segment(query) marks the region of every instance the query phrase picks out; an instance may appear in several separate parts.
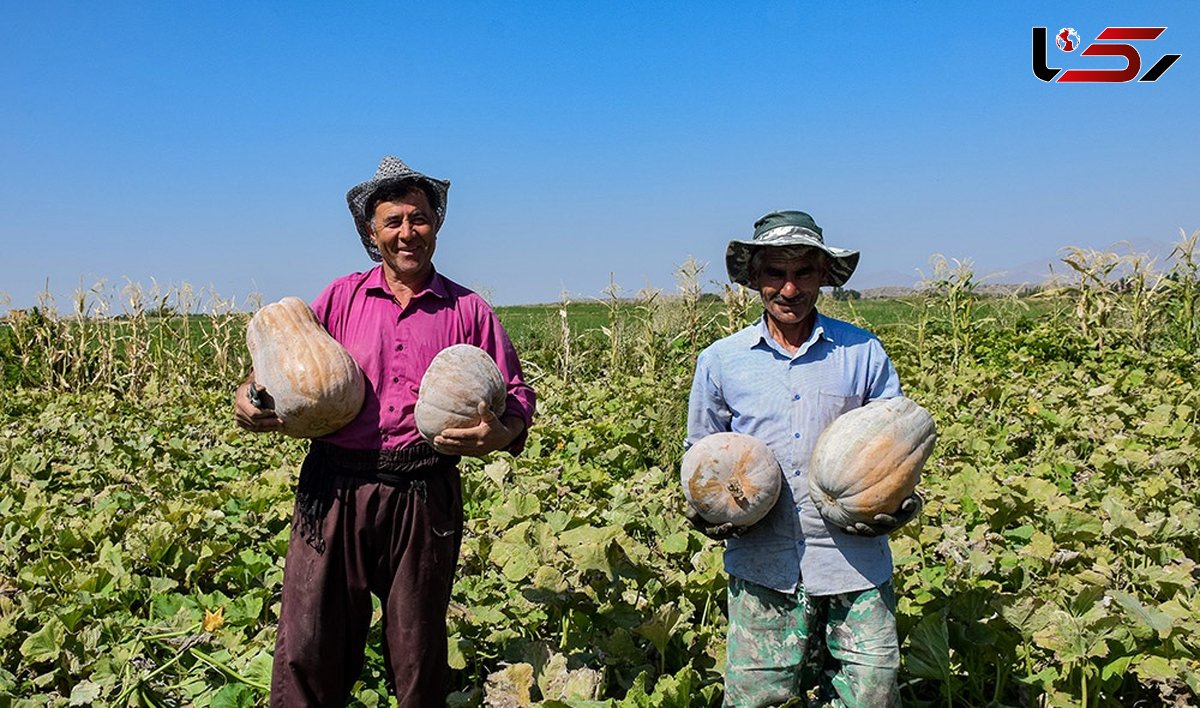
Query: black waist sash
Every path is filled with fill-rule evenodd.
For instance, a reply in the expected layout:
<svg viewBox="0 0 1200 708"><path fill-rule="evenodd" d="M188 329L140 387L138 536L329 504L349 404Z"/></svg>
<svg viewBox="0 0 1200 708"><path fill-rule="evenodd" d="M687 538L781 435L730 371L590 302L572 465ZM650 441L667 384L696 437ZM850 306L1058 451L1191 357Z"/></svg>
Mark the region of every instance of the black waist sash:
<svg viewBox="0 0 1200 708"><path fill-rule="evenodd" d="M424 441L412 446L395 449L348 449L314 439L301 467L296 494L301 536L317 553L323 553L325 545L321 526L332 502L338 477L346 477L410 489L425 497L425 481L435 475L444 473L456 467L461 457L439 453Z"/></svg>

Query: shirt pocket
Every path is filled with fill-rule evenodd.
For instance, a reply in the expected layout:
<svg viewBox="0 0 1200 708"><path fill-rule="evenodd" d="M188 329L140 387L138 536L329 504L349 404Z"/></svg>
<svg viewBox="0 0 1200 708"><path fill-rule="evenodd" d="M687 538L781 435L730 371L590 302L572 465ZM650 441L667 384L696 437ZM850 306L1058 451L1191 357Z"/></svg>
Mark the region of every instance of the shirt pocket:
<svg viewBox="0 0 1200 708"><path fill-rule="evenodd" d="M856 395L848 395L841 392L819 391L817 395L817 405L815 413L815 429L818 434L843 413L861 406L861 397Z"/></svg>

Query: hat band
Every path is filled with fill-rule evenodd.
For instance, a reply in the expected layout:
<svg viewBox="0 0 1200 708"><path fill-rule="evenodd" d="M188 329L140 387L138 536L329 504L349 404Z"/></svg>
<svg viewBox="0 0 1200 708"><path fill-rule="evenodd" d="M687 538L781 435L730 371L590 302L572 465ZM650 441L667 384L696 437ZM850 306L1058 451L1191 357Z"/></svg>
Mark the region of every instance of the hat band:
<svg viewBox="0 0 1200 708"><path fill-rule="evenodd" d="M776 241L787 240L792 237L799 236L814 240L819 244L823 244L822 236L811 230L803 227L787 225L789 226L782 226L771 229L755 237L754 242L772 242Z"/></svg>

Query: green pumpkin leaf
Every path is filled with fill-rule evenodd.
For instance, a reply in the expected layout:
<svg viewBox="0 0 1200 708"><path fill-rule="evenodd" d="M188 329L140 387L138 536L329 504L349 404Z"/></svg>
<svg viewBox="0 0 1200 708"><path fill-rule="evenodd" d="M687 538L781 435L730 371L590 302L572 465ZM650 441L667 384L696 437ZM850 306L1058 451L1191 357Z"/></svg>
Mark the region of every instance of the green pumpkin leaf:
<svg viewBox="0 0 1200 708"><path fill-rule="evenodd" d="M1175 622L1171 616L1156 609L1149 608L1144 605L1136 598L1122 591L1112 590L1107 593L1120 604L1141 626L1156 632L1161 639L1166 639L1170 634Z"/></svg>
<svg viewBox="0 0 1200 708"><path fill-rule="evenodd" d="M581 572L592 570L603 572L611 580L614 576L614 571L608 557L608 548L620 532L620 528L609 526L603 527L581 526L565 531L559 538L560 545Z"/></svg>
<svg viewBox="0 0 1200 708"><path fill-rule="evenodd" d="M1105 681L1115 676L1123 676L1127 671L1134 657L1130 656L1121 656L1105 664L1101 672L1101 679Z"/></svg>
<svg viewBox="0 0 1200 708"><path fill-rule="evenodd" d="M1152 655L1140 657L1134 664L1134 671L1140 678L1148 680L1168 680L1176 677L1177 672L1168 659L1160 656Z"/></svg>
<svg viewBox="0 0 1200 708"><path fill-rule="evenodd" d="M949 635L945 615L939 612L926 615L908 635L909 649L905 656L905 664L909 672L919 677L947 682L951 681Z"/></svg>
<svg viewBox="0 0 1200 708"><path fill-rule="evenodd" d="M74 686L71 691L68 706L89 706L96 705L103 692L103 688L99 685L90 681L84 680Z"/></svg>
<svg viewBox="0 0 1200 708"><path fill-rule="evenodd" d="M31 663L46 662L56 660L61 653L66 633L62 624L56 619L52 619L40 629L27 637L20 647L21 655Z"/></svg>
<svg viewBox="0 0 1200 708"><path fill-rule="evenodd" d="M688 550L690 535L686 532L678 532L668 536L663 539L663 550L669 554L684 553Z"/></svg>
<svg viewBox="0 0 1200 708"><path fill-rule="evenodd" d="M637 632L651 641L660 654L665 653L666 647L684 615L674 603L658 606L652 616L636 628Z"/></svg>
<svg viewBox="0 0 1200 708"><path fill-rule="evenodd" d="M469 641L464 639L458 635L454 635L449 638L448 647L448 663L450 667L455 670L461 670L467 667L467 663L466 653L464 650L470 646Z"/></svg>
<svg viewBox="0 0 1200 708"><path fill-rule="evenodd" d="M211 704L212 708L253 708L256 704L256 697L252 689L241 683L231 683L224 686L214 695Z"/></svg>
<svg viewBox="0 0 1200 708"><path fill-rule="evenodd" d="M1064 540L1073 539L1084 541L1091 541L1099 537L1103 532L1103 525L1101 521L1095 514L1068 508L1050 511L1049 520L1056 530L1055 537L1060 543Z"/></svg>
<svg viewBox="0 0 1200 708"><path fill-rule="evenodd" d="M646 684L650 681L648 671L641 671L635 678L622 701L618 704L620 708L651 708L652 705Z"/></svg>

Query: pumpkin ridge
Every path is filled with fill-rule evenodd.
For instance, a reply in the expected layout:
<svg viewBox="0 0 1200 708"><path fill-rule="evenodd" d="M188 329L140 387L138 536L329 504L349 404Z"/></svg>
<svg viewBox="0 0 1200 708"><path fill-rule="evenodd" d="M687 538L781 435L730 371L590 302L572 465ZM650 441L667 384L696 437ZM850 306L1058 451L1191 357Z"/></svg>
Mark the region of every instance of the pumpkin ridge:
<svg viewBox="0 0 1200 708"><path fill-rule="evenodd" d="M418 431L429 443L445 429L475 426L479 424L478 403L483 400L497 417L503 416L507 400L507 390L498 367L490 354L476 346L468 344L455 344L442 350L436 354L423 375L418 391L418 398L414 411Z"/></svg>
<svg viewBox="0 0 1200 708"><path fill-rule="evenodd" d="M877 461L862 467L860 475L845 480L842 493L847 496L854 496L878 484L887 477L890 469L889 452L894 449L894 443L890 436L880 436L873 439L867 439L858 458Z"/></svg>
<svg viewBox="0 0 1200 708"><path fill-rule="evenodd" d="M900 435L901 431L892 426L882 433L874 446L872 451L878 451L879 461L873 468L873 482L881 482L889 476L889 470L905 468L913 450L909 443Z"/></svg>
<svg viewBox="0 0 1200 708"><path fill-rule="evenodd" d="M251 319L247 327L247 342L258 383L262 384L275 400L276 410L283 422L282 433L296 437L318 437L339 429L356 416L365 397L365 383L361 372L353 358L323 327L303 300L290 296L261 308Z"/></svg>
<svg viewBox="0 0 1200 708"><path fill-rule="evenodd" d="M693 478L689 483L690 492L693 498L700 499L705 499L714 498L716 494L722 490L722 486L719 481L713 478L709 478L701 479ZM719 509L713 504L704 502L698 510L704 515L715 513Z"/></svg>
<svg viewBox="0 0 1200 708"><path fill-rule="evenodd" d="M320 387L318 381L325 379L330 370L321 368L322 356L324 352L323 342L314 337L304 337L299 340L304 349L303 361L312 365L303 367L296 383L297 393L311 400L315 400L319 394ZM297 307L295 303L289 303L289 307L284 311L290 318L293 326L300 327L311 324L324 328L305 304L301 302L303 307Z"/></svg>
<svg viewBox="0 0 1200 708"><path fill-rule="evenodd" d="M932 416L910 399L899 397L874 401L840 415L822 432L814 446L809 473L809 494L822 516L832 523L842 526L858 521L871 522L876 514L896 512L903 500L919 485L921 468L932 451L936 438Z"/></svg>

